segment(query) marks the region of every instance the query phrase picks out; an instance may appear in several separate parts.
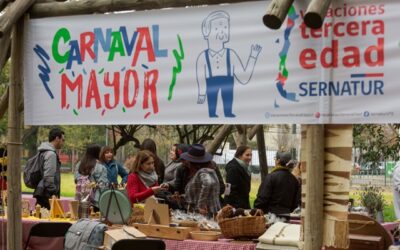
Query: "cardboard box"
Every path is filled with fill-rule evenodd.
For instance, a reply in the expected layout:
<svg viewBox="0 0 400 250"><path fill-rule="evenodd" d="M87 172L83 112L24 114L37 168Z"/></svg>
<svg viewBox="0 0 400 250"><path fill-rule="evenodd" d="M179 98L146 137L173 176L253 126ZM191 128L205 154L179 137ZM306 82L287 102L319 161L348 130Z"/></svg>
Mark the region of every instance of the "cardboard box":
<svg viewBox="0 0 400 250"><path fill-rule="evenodd" d="M143 238L147 237L143 233L132 227L124 226L123 228L113 229L105 231L104 240L104 248L107 249L111 250L113 244L118 241L124 239L128 239ZM133 236L135 235L136 237Z"/></svg>

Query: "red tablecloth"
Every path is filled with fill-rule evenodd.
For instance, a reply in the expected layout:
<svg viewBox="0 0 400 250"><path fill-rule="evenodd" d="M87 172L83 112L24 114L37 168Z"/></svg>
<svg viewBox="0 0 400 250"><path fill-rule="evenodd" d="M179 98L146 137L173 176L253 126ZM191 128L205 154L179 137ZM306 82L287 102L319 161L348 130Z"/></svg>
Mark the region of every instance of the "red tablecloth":
<svg viewBox="0 0 400 250"><path fill-rule="evenodd" d="M222 250L220 249L227 250L256 250L256 244L252 242L248 242L233 241L229 242L215 241L206 241L186 240L182 241L172 240L164 240L166 246L166 250Z"/></svg>
<svg viewBox="0 0 400 250"><path fill-rule="evenodd" d="M58 238L45 238L31 237L29 246L31 250L63 250L64 237ZM22 230L23 248L28 238L29 233L32 226L45 220L36 220L22 219ZM4 218L0 218L0 249L7 249L7 220Z"/></svg>

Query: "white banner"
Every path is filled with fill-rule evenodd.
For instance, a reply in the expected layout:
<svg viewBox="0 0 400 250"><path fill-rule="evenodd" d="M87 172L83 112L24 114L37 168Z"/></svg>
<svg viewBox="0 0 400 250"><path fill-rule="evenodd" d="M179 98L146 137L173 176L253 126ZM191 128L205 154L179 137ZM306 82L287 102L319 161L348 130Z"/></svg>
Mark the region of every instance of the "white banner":
<svg viewBox="0 0 400 250"><path fill-rule="evenodd" d="M262 19L269 1L263 1L204 7L181 8L127 13L34 19L29 21L26 31L24 52L25 60L24 68L25 124L35 125L56 124L208 124L325 123L381 123L400 122L398 76L400 69L400 16L400 1L347 1L337 0L332 2L322 30L311 30L304 25L303 18L306 8L305 1L297 1L290 10L287 19L280 30L270 30L263 25Z"/></svg>

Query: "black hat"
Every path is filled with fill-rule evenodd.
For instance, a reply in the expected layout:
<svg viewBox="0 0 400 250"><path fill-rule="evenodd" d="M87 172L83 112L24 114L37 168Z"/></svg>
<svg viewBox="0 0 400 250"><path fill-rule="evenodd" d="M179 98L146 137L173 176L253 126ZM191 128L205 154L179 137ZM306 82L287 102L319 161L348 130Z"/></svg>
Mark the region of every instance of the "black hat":
<svg viewBox="0 0 400 250"><path fill-rule="evenodd" d="M203 163L211 161L213 157L210 153L206 152L205 147L201 144L194 144L190 146L188 152L186 152L180 155L180 158L187 161L197 163Z"/></svg>
<svg viewBox="0 0 400 250"><path fill-rule="evenodd" d="M292 157L291 153L286 151L287 152L277 152L276 157L277 160L280 160L281 163L284 167L292 158Z"/></svg>

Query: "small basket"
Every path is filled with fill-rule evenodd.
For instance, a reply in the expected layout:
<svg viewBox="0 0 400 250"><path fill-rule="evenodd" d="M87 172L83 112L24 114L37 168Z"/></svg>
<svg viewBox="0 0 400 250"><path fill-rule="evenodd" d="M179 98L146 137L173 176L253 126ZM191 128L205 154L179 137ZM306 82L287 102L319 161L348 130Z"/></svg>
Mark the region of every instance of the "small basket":
<svg viewBox="0 0 400 250"><path fill-rule="evenodd" d="M243 237L248 238L257 238L263 234L266 230L266 220L264 216L246 216L244 217L238 217L220 220L218 223L220 227L221 231L225 238L239 238Z"/></svg>

